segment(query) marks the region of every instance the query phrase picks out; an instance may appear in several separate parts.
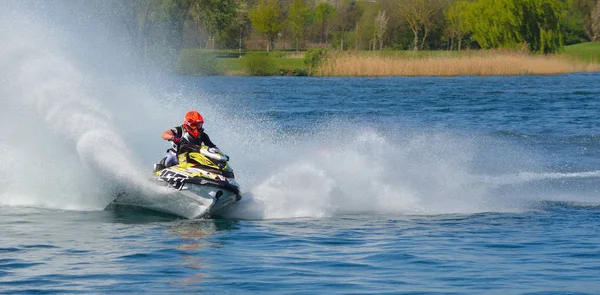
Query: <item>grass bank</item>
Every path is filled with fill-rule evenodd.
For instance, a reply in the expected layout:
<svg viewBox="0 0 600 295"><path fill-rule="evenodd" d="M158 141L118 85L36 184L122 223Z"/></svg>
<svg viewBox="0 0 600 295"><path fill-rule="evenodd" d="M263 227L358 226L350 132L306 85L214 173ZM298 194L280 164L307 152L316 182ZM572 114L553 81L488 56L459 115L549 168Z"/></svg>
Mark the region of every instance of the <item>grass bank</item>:
<svg viewBox="0 0 600 295"><path fill-rule="evenodd" d="M499 50L486 51L480 50L452 51L356 51L330 52L311 74L318 76L450 76L472 75L476 76L507 75L560 74L579 72L600 72L600 43L590 42L567 46L563 53L549 56L533 55L521 51ZM304 75L308 73L308 67L304 62L305 53L277 51L268 53L261 52L248 52L240 59L238 52L191 50L182 55L180 73L194 75L213 74L235 76L257 73L256 69L249 69L250 64L256 67L256 63L248 62L252 56L263 55L269 57L258 63L263 68L260 75Z"/></svg>
<svg viewBox="0 0 600 295"><path fill-rule="evenodd" d="M300 70L306 71L306 67L303 62L304 54L303 52L297 53L287 53L275 52L268 55L269 59L275 69L271 75L289 75ZM252 53L248 54L245 54L244 57L238 57L218 58L217 67L217 72L230 76L234 76L249 75L249 70L245 59Z"/></svg>
<svg viewBox="0 0 600 295"><path fill-rule="evenodd" d="M588 43L583 43L566 46L565 47L564 55L570 56L579 60L590 62L600 63L600 42L586 42Z"/></svg>
<svg viewBox="0 0 600 295"><path fill-rule="evenodd" d="M317 76L369 76L373 77L382 76L455 76L468 75L477 76L512 75L561 74L579 72L595 72L600 71L600 64L590 60L584 60L572 57L573 55L560 55L542 56L516 52L502 51L465 51L458 54L454 52L422 52L411 57L405 53L401 55L392 54L382 55L347 53L341 53L330 55L326 62L322 63L316 71Z"/></svg>

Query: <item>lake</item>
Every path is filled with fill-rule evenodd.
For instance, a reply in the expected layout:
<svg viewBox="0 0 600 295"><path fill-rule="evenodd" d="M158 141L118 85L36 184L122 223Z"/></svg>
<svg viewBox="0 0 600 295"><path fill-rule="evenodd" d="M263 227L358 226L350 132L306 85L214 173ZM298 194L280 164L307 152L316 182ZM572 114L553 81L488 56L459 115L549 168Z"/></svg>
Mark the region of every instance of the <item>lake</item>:
<svg viewBox="0 0 600 295"><path fill-rule="evenodd" d="M0 230L0 294L112 294L117 293L172 294L596 294L600 288L600 112L600 74L575 74L558 76L331 78L291 77L172 77L149 83L98 75L95 80L76 78L78 71L57 66L62 60L43 59L33 65L40 73L7 78L0 91L3 107L2 126L12 126L1 139ZM114 197L114 188L148 176L167 146L159 133L180 123L186 110L195 108L203 114L207 134L229 156L244 198L218 219L187 220L154 212L134 209L103 210ZM26 72L18 63L10 69Z"/></svg>

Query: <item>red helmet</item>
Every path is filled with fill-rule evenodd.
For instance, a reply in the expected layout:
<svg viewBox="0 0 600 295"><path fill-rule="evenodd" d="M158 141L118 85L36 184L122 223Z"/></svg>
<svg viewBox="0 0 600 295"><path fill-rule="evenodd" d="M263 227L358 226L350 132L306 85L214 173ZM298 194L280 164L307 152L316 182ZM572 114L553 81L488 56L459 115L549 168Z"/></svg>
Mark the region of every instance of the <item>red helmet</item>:
<svg viewBox="0 0 600 295"><path fill-rule="evenodd" d="M198 127L200 124L204 123L203 117L196 111L194 110L193 110L186 112L184 124L194 129Z"/></svg>

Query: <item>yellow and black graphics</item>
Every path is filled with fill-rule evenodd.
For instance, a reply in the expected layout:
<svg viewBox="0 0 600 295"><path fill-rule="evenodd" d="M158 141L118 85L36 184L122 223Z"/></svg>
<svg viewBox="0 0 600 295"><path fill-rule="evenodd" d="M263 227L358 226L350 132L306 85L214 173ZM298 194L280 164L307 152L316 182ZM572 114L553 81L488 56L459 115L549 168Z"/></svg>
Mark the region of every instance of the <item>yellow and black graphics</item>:
<svg viewBox="0 0 600 295"><path fill-rule="evenodd" d="M228 167L227 166L227 162L216 162L198 152L186 152L178 155L179 166L183 168L188 168L193 167L199 165L215 169L220 170L226 171Z"/></svg>

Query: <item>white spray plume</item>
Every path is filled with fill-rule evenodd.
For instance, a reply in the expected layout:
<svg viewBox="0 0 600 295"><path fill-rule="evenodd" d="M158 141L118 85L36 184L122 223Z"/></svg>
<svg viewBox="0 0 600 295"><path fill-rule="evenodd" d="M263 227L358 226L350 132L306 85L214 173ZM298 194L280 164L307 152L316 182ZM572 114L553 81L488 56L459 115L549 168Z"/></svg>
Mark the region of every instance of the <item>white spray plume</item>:
<svg viewBox="0 0 600 295"><path fill-rule="evenodd" d="M501 188L541 180L589 177L599 177L597 171L581 174L548 173L541 169L535 153L492 138L427 130L396 130L387 133L367 126L360 128L333 121L317 130L305 130L304 134L284 132L268 119L219 109L219 99L189 90L165 96L152 95L149 86L128 85L119 75L99 74L86 64L90 57L74 58L70 54L78 45L52 26L39 22L7 4L19 1L0 1L0 121L3 131L0 135L0 204L36 206L65 209L101 210L113 197L116 189L134 190L142 195L161 192L146 182L151 161L158 160L165 148L159 136L162 131L178 124L187 109L197 109L205 116L205 127L215 143L232 157L231 162L245 197L229 215L238 218L278 218L317 217L367 213L420 214L469 213L491 211L522 210L520 200L532 199L530 192L520 190L516 196L507 196ZM106 69L113 64L122 72L125 67L107 59Z"/></svg>
<svg viewBox="0 0 600 295"><path fill-rule="evenodd" d="M77 65L72 62L58 44L64 36L18 12L13 9L3 10L0 20L0 64L1 72L0 97L2 105L2 125L5 132L1 142L0 169L2 176L0 203L12 205L35 205L55 208L78 209L92 209L103 208L109 199L115 197L110 187L125 182L145 187L145 178L136 173L141 168L127 144L127 131L114 123L135 122L135 117L144 117L144 113L136 113L136 109L122 110L120 101L123 97L105 97L112 92L101 89L102 84L97 81L93 73L78 70ZM143 97L131 97L121 105L128 106L134 101L141 102ZM119 95L126 95L124 90Z"/></svg>

